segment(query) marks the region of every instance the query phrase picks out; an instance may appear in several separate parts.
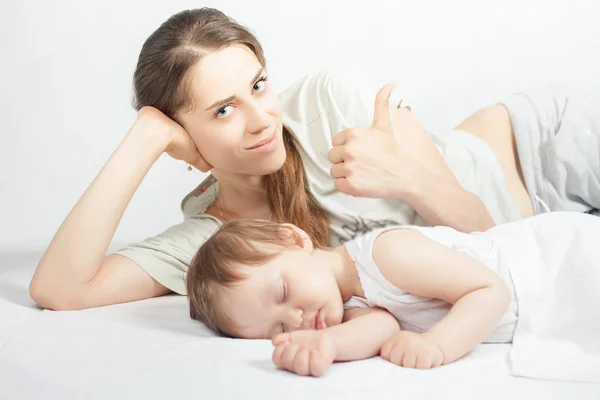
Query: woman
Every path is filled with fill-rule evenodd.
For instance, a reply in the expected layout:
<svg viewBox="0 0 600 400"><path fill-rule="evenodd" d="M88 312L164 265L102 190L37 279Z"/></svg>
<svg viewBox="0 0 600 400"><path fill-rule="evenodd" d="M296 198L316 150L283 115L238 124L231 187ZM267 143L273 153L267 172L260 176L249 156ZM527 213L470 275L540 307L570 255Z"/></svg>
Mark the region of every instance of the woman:
<svg viewBox="0 0 600 400"><path fill-rule="evenodd" d="M371 229L394 223L446 225L465 232L484 230L494 225L533 214L534 206L520 170L518 160L509 116L504 106L494 105L472 116L449 135L428 134L405 107L395 108L401 102L387 86L382 89L362 72L335 68L306 76L279 96L268 83L261 46L250 32L215 9L185 10L171 17L148 38L141 51L134 77L137 119L128 133L62 224L37 267L30 286L31 297L43 307L59 310L85 308L150 298L172 292L185 294L185 275L193 254L224 220L259 218L290 222L305 230L317 244L339 244ZM210 171L211 176L182 201L186 221L139 243L130 244L116 254L105 255L120 220L135 191L155 161L165 152L205 172Z"/></svg>

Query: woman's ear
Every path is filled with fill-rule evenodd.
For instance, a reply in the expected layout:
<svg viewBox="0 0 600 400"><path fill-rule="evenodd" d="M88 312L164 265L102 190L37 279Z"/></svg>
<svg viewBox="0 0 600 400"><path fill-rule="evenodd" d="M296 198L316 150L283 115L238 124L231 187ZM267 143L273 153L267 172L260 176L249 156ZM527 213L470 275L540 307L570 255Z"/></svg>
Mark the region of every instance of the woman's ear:
<svg viewBox="0 0 600 400"><path fill-rule="evenodd" d="M198 170L204 173L208 172L213 169L213 166L208 163L201 153L193 139L184 123L183 115L179 111L175 113L172 123L178 126L178 151L174 154L169 153L172 157L186 161L189 165L193 166ZM168 119L169 118L163 115L163 117ZM193 155L189 153L193 151Z"/></svg>
<svg viewBox="0 0 600 400"><path fill-rule="evenodd" d="M291 230L292 236L290 239L292 241L293 245L298 247L307 252L312 252L314 248L313 243L309 235L305 231L298 227L292 224L286 223L282 225Z"/></svg>

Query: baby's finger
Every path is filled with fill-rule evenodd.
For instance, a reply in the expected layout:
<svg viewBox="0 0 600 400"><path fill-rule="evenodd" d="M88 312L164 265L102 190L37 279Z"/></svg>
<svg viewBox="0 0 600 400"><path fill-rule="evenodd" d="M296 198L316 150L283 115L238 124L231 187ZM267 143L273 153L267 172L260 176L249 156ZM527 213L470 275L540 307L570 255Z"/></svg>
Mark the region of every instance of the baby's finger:
<svg viewBox="0 0 600 400"><path fill-rule="evenodd" d="M282 333L275 335L272 339L272 344L276 346L290 341L290 337L289 333Z"/></svg>
<svg viewBox="0 0 600 400"><path fill-rule="evenodd" d="M417 369L430 369L432 366L432 361L431 357L418 356L416 360L416 364L415 365Z"/></svg>
<svg viewBox="0 0 600 400"><path fill-rule="evenodd" d="M283 363L282 360L283 351L284 351L286 346L282 345L279 345L274 349L272 357L272 360L275 365L278 369L284 369Z"/></svg>
<svg viewBox="0 0 600 400"><path fill-rule="evenodd" d="M390 349L389 361L397 365L402 366L403 359L405 354L405 349L401 346L403 345L396 345L394 342L394 346Z"/></svg>
<svg viewBox="0 0 600 400"><path fill-rule="evenodd" d="M432 363L432 368L438 367L443 364L443 354L440 353L433 358Z"/></svg>
<svg viewBox="0 0 600 400"><path fill-rule="evenodd" d="M306 347L302 347L298 352L294 360L294 372L299 375L305 376L310 373L310 368L309 364L310 360L310 350Z"/></svg>
<svg viewBox="0 0 600 400"><path fill-rule="evenodd" d="M404 354L401 365L406 368L415 368L416 360L416 356L414 352L415 351L408 351L404 353Z"/></svg>
<svg viewBox="0 0 600 400"><path fill-rule="evenodd" d="M292 343L285 345L285 349L282 355L282 363L285 369L289 371L293 371L294 365L294 360L299 349L299 345Z"/></svg>
<svg viewBox="0 0 600 400"><path fill-rule="evenodd" d="M383 345L380 351L380 357L384 359L385 360L390 361L390 355L392 347L394 342L390 340L387 340Z"/></svg>
<svg viewBox="0 0 600 400"><path fill-rule="evenodd" d="M327 368L326 361L320 354L319 352L315 351L310 351L310 375L317 377L322 376Z"/></svg>

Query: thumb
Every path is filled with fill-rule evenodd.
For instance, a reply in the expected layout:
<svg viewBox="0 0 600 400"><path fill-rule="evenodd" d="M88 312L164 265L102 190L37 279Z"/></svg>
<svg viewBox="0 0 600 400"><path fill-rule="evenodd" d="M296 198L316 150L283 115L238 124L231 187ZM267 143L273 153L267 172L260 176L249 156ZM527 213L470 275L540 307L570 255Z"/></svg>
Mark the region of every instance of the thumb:
<svg viewBox="0 0 600 400"><path fill-rule="evenodd" d="M396 84L392 83L388 83L379 91L376 97L375 102L374 117L372 125L372 128L379 129L389 133L393 133L389 107L389 99L394 88Z"/></svg>
<svg viewBox="0 0 600 400"><path fill-rule="evenodd" d="M290 341L290 334L288 333L282 333L275 335L272 339L272 344L275 346L277 346L286 342Z"/></svg>

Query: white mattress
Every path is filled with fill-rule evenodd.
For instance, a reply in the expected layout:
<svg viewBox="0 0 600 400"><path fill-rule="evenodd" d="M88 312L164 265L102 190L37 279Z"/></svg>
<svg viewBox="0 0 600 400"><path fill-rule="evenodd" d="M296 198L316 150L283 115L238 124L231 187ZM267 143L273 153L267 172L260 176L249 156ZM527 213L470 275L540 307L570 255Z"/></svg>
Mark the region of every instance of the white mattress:
<svg viewBox="0 0 600 400"><path fill-rule="evenodd" d="M507 366L508 345L482 345L457 363L427 371L403 369L377 358L356 362L335 364L323 378L300 377L275 369L270 360L272 347L268 341L235 340L215 337L206 328L189 319L185 297L171 296L133 303L73 312L55 312L38 310L27 294L28 283L40 254L0 255L0 399L184 399L218 399L253 398L281 400L299 398L317 399L344 398L371 399L397 395L404 399L529 399L600 399L600 385L536 380L512 377Z"/></svg>

